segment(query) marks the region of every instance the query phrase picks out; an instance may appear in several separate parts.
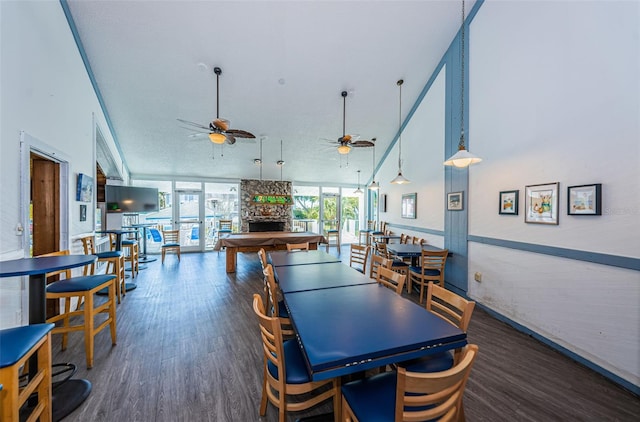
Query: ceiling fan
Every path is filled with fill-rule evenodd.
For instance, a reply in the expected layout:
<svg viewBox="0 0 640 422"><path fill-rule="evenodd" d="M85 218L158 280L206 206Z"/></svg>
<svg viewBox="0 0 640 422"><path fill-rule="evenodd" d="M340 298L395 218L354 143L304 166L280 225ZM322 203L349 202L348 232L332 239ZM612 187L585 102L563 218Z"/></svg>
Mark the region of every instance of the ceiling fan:
<svg viewBox="0 0 640 422"><path fill-rule="evenodd" d="M225 142L232 145L236 143L236 138L256 138L252 133L242 130L229 128L230 124L229 120L219 118L219 76L221 75L222 71L220 67L214 67L214 72L216 75L216 117L213 121L209 123L208 127L203 125L178 118L177 120L192 127L204 130L208 132L208 136L211 141L216 144L224 144Z"/></svg>
<svg viewBox="0 0 640 422"><path fill-rule="evenodd" d="M361 148L364 147L372 147L375 145L372 141L366 140L361 140L357 139L357 135L352 135L346 134L345 128L346 116L346 103L347 91L342 91L341 95L343 98L343 135L336 141L330 141L333 143L339 143L337 150L339 154L348 154L353 147Z"/></svg>

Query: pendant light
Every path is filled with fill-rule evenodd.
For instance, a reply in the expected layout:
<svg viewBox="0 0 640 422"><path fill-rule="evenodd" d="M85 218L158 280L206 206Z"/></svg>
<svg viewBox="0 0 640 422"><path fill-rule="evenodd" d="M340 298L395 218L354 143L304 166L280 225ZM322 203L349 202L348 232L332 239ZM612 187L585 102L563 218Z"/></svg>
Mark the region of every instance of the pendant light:
<svg viewBox="0 0 640 422"><path fill-rule="evenodd" d="M281 144L280 159L276 163L280 168L280 180L282 181L283 179L282 172L285 162L283 159L283 142L281 139Z"/></svg>
<svg viewBox="0 0 640 422"><path fill-rule="evenodd" d="M358 185L357 189L352 193L357 194L359 195L364 193L360 186L360 170L357 170L358 176Z"/></svg>
<svg viewBox="0 0 640 422"><path fill-rule="evenodd" d="M401 160L401 133L402 135L401 128L401 102L402 104L401 87L404 81L401 79L397 81L397 85L399 86L399 90L400 94L399 99L399 129L398 138L399 151L398 164L398 175L389 183L396 184L407 184L411 182L402 175Z"/></svg>
<svg viewBox="0 0 640 422"><path fill-rule="evenodd" d="M372 149L372 182L368 185L368 189L371 190L378 190L379 188L379 184L375 180L375 144L376 138L371 138L374 143L374 145Z"/></svg>
<svg viewBox="0 0 640 422"><path fill-rule="evenodd" d="M462 5L461 39L461 100L460 98L461 109L460 113L461 117L461 133L457 152L442 164L446 166L452 166L460 168L464 168L483 160L467 151L465 145L464 122L464 101L465 79L465 1L463 0Z"/></svg>

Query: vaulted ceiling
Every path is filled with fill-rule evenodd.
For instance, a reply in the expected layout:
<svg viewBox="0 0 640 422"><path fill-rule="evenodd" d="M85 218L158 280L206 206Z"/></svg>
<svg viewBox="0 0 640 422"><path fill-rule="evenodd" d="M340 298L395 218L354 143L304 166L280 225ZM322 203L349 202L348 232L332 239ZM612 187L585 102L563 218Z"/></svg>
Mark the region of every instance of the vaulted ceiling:
<svg viewBox="0 0 640 422"><path fill-rule="evenodd" d="M403 117L407 115L458 30L461 18L461 2L448 0L396 1L89 1L68 0L67 5L126 164L134 178L162 177L222 179L257 178L280 179L290 180L334 184L356 184L359 169L363 183L372 174L372 148L353 148L347 157L338 155L336 142L343 130L343 99L340 92L346 91L346 133L359 135L361 139L377 139L375 154L378 162L398 132L398 79L403 78ZM230 128L251 131L257 139L238 139L234 145L216 146L197 130L179 122L178 118L207 126L217 115L230 121ZM219 107L216 111L216 67L223 69L219 79ZM260 157L262 144L262 168L253 161ZM282 158L286 164L281 168L275 163Z"/></svg>

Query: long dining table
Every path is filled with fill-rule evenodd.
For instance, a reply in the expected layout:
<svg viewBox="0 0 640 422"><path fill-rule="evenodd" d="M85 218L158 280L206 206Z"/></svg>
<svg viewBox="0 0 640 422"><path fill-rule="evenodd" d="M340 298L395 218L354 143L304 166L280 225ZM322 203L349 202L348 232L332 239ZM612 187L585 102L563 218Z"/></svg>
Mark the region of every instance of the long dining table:
<svg viewBox="0 0 640 422"><path fill-rule="evenodd" d="M268 260L272 265L274 267L303 265L329 263L341 263L340 259L321 250L309 250L307 251L272 251L268 253Z"/></svg>
<svg viewBox="0 0 640 422"><path fill-rule="evenodd" d="M411 258L411 266L418 266L418 258L421 258L422 250L438 252L444 249L431 245L425 244L421 245L417 244L402 244L398 243L396 244L389 244L387 247L388 252L398 257L402 258L407 257Z"/></svg>
<svg viewBox="0 0 640 422"><path fill-rule="evenodd" d="M357 372L461 347L466 344L466 335L463 331L408 299L378 284L372 279L342 263L321 263L278 267L274 268L293 327L309 373L314 380L322 380Z"/></svg>

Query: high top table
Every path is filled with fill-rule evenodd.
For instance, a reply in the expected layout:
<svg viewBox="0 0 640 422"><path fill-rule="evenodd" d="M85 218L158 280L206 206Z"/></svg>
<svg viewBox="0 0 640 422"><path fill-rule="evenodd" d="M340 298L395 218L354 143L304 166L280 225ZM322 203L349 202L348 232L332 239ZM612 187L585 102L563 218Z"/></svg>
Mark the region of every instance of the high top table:
<svg viewBox="0 0 640 422"><path fill-rule="evenodd" d="M29 275L29 324L46 323L46 273L66 269L79 267L90 264L96 261L97 255L67 255L44 257L24 258L0 262L0 278ZM90 394L92 386L87 379L70 379L52 390L52 418L54 422L59 421L78 407ZM33 377L37 368L37 355L32 358L29 365L34 372L30 371L29 376Z"/></svg>
<svg viewBox="0 0 640 422"><path fill-rule="evenodd" d="M158 225L154 223L137 223L129 226L123 226L124 229L133 228L137 229L142 228L143 232L143 247L142 252L139 257L139 263L146 263L153 262L157 260L157 258L147 256L147 231L149 227Z"/></svg>
<svg viewBox="0 0 640 422"><path fill-rule="evenodd" d="M284 300L309 372L313 380L317 381L358 372L462 347L467 344L465 332L415 303L378 284L364 284L333 288L285 293Z"/></svg>
<svg viewBox="0 0 640 422"><path fill-rule="evenodd" d="M314 264L335 263L341 262L340 259L322 250L310 250L308 251L273 251L269 253L268 258L273 267L304 265Z"/></svg>

